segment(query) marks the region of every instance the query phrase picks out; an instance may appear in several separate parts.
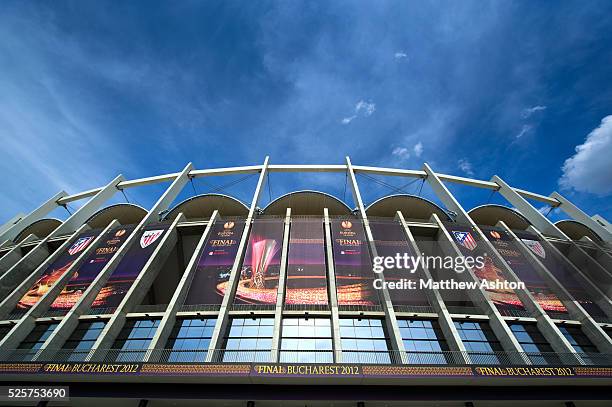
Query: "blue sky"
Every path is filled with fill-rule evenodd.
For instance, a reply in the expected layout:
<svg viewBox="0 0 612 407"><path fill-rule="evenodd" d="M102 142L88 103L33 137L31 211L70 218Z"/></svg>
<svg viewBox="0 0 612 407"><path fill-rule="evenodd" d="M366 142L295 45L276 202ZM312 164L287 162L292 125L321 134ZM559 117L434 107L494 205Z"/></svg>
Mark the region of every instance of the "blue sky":
<svg viewBox="0 0 612 407"><path fill-rule="evenodd" d="M199 168L258 164L269 154L272 163L342 163L347 154L355 164L420 169L426 161L438 172L488 179L496 173L514 186L546 194L558 189L586 211L612 218L612 86L612 1L389 2L279 2L217 1L143 2L67 1L49 2L4 1L0 3L0 131L2 186L0 223L21 211L29 211L61 189L72 193L105 184L120 172L130 179L180 170L190 160ZM344 175L273 175L264 202L293 189L318 188L344 198ZM466 209L487 202L505 202L498 195L463 187L453 187ZM239 178L200 180L181 194L181 198L215 189ZM362 176L360 182L366 202L392 191ZM255 176L220 191L248 201ZM162 186L127 191L129 199L148 206ZM411 180L378 178L399 187ZM419 193L418 183L404 187L405 192ZM433 198L426 185L420 193Z"/></svg>

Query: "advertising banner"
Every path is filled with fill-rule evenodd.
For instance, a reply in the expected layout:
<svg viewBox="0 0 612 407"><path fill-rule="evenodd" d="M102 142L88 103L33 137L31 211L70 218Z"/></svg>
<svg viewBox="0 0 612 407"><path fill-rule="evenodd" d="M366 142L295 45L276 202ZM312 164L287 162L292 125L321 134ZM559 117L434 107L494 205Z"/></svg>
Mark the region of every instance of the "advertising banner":
<svg viewBox="0 0 612 407"><path fill-rule="evenodd" d="M407 256L412 257L414 254L406 238L405 232L402 225L395 221L375 221L370 223L378 256L384 257ZM419 288L407 290L400 290L390 289L389 293L394 305L409 305L428 306L429 304L424 291ZM385 268L384 273L386 282L399 281L403 279L415 281L415 286L419 287L418 281L421 276L418 271L412 272L408 269Z"/></svg>
<svg viewBox="0 0 612 407"><path fill-rule="evenodd" d="M105 285L94 300L92 307L99 308L109 308L118 306L145 265L161 241L169 226L168 224L156 224L146 227L139 237L139 241L130 248L113 272Z"/></svg>
<svg viewBox="0 0 612 407"><path fill-rule="evenodd" d="M221 305L223 297L232 266L236 258L240 239L244 229L244 221L227 221L219 220L213 225L210 236L202 249L194 275L185 301L186 305L206 304Z"/></svg>
<svg viewBox="0 0 612 407"><path fill-rule="evenodd" d="M18 302L15 310L20 310L29 309L39 301L82 253L95 239L101 230L97 229L95 230L89 230L80 234L68 248L65 252L64 252L53 262L46 269L40 277Z"/></svg>
<svg viewBox="0 0 612 407"><path fill-rule="evenodd" d="M559 281L575 300L579 302L586 311L593 316L603 317L605 314L601 308L594 303L592 296L587 293L574 275L572 269L559 254L552 250L545 249L545 245L540 240L537 235L524 231L513 231L517 236L538 258L543 264Z"/></svg>
<svg viewBox="0 0 612 407"><path fill-rule="evenodd" d="M234 300L234 304L276 304L276 300L280 267L281 252L283 239L284 219L257 219L253 223L240 273L240 277Z"/></svg>
<svg viewBox="0 0 612 407"><path fill-rule="evenodd" d="M57 310L70 310L106 265L129 236L134 229L134 225L116 227L104 235L92 254L87 258L70 279L67 284L55 300L51 305L50 309Z"/></svg>
<svg viewBox="0 0 612 407"><path fill-rule="evenodd" d="M378 297L373 287L374 276L371 258L362 224L356 220L336 220L331 221L332 231L334 262L338 301L338 305L375 305L379 303Z"/></svg>
<svg viewBox="0 0 612 407"><path fill-rule="evenodd" d="M506 279L501 268L486 250L487 250L477 236L474 230L470 227L466 225L454 224L445 224L447 230L456 243L461 252L465 256L469 256L473 257L480 256L484 258L484 267L473 267L474 274L481 280L486 280L492 282L498 281L506 283ZM524 310L524 306L513 289L486 288L489 298L496 306L500 312L515 310Z"/></svg>
<svg viewBox="0 0 612 407"><path fill-rule="evenodd" d="M540 275L528 259L521 253L517 244L504 230L498 228L486 227L480 227L487 238L493 245L497 251L504 259L527 288L539 305L546 311L553 311L557 313L568 313L562 302L550 288L545 280Z"/></svg>
<svg viewBox="0 0 612 407"><path fill-rule="evenodd" d="M285 303L305 305L313 304L318 305L326 305L328 302L324 237L323 218L315 219L292 219L291 223L288 253L288 258Z"/></svg>

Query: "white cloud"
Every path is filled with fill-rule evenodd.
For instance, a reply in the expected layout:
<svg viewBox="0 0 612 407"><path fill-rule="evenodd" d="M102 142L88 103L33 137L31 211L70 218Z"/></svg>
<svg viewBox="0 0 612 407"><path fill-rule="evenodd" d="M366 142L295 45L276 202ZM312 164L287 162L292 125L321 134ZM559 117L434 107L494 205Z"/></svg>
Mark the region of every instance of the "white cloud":
<svg viewBox="0 0 612 407"><path fill-rule="evenodd" d="M376 110L376 106L375 104L371 102L367 102L363 100L361 100L356 104L355 108L355 112L358 113L362 112L364 116L371 116Z"/></svg>
<svg viewBox="0 0 612 407"><path fill-rule="evenodd" d="M575 147L576 153L571 157L566 159L562 167L563 173L558 183L563 189L572 189L582 192L589 192L602 196L612 194L612 166L610 157L612 157L612 115L608 115L602 119L601 124L587 135L585 142Z"/></svg>
<svg viewBox="0 0 612 407"><path fill-rule="evenodd" d="M396 59L401 59L406 58L409 56L403 51L397 51L399 52L395 52L394 57Z"/></svg>
<svg viewBox="0 0 612 407"><path fill-rule="evenodd" d="M520 132L517 134L515 138L518 139L522 137L528 133L530 130L531 132L532 126L530 125L523 125Z"/></svg>
<svg viewBox="0 0 612 407"><path fill-rule="evenodd" d="M527 108L525 108L522 113L522 117L524 118L528 118L529 117L535 113L539 111L543 111L546 110L547 107L542 105L537 105Z"/></svg>
<svg viewBox="0 0 612 407"><path fill-rule="evenodd" d="M470 162L466 159L459 159L457 164L459 169L469 176L474 176L474 174L471 162Z"/></svg>
<svg viewBox="0 0 612 407"><path fill-rule="evenodd" d="M346 117L341 120L342 124L348 124L352 121L358 116L355 115L353 115L349 117Z"/></svg>
<svg viewBox="0 0 612 407"><path fill-rule="evenodd" d="M423 146L422 142L419 141L413 148L414 153L416 157L420 157L422 155L423 151Z"/></svg>
<svg viewBox="0 0 612 407"><path fill-rule="evenodd" d="M408 149L404 147L397 147L392 151L392 155L396 156L402 159L407 159L410 157L410 153Z"/></svg>

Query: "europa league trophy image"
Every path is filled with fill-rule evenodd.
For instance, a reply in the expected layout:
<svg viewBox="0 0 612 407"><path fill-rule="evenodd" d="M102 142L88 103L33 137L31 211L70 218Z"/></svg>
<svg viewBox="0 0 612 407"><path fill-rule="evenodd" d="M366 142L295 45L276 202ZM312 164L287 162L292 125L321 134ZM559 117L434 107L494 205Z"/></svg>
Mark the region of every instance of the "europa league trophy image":
<svg viewBox="0 0 612 407"><path fill-rule="evenodd" d="M261 289L265 288L265 275L268 267L276 251L277 242L272 239L264 239L253 244L252 251L252 265L251 288L256 288Z"/></svg>

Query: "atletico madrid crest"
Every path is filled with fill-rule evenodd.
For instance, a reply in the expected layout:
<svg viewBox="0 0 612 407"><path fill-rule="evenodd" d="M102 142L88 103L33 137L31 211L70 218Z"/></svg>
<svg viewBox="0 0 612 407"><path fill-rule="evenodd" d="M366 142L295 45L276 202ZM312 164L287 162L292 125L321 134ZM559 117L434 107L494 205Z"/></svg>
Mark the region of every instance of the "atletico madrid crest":
<svg viewBox="0 0 612 407"><path fill-rule="evenodd" d="M455 231L452 232L459 245L460 244L469 250L473 250L476 248L477 244L475 240L469 232Z"/></svg>
<svg viewBox="0 0 612 407"><path fill-rule="evenodd" d="M140 242L140 244L143 249L155 242L163 233L165 231L161 230L148 230L150 231L145 231L141 237Z"/></svg>
<svg viewBox="0 0 612 407"><path fill-rule="evenodd" d="M546 256L546 254L544 249L540 242L528 239L522 239L523 242L529 249L540 257L544 259Z"/></svg>
<svg viewBox="0 0 612 407"><path fill-rule="evenodd" d="M75 241L73 245L70 247L68 251L70 255L73 255L85 249L94 238L93 236L88 236L90 237L82 237Z"/></svg>

